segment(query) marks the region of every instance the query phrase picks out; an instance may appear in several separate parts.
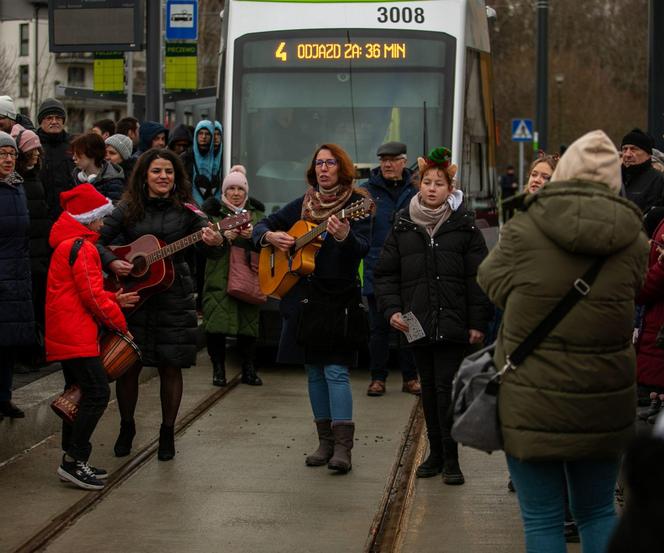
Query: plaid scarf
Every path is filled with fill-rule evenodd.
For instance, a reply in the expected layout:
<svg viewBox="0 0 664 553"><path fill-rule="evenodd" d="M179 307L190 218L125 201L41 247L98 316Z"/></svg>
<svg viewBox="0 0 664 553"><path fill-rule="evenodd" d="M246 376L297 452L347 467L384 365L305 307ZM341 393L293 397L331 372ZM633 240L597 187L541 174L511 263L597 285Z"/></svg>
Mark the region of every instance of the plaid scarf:
<svg viewBox="0 0 664 553"><path fill-rule="evenodd" d="M352 185L344 188L338 187L330 191L322 192L311 187L307 191L304 196L301 215L302 219L316 223L320 223L326 220L331 215L342 208L346 204L352 193Z"/></svg>

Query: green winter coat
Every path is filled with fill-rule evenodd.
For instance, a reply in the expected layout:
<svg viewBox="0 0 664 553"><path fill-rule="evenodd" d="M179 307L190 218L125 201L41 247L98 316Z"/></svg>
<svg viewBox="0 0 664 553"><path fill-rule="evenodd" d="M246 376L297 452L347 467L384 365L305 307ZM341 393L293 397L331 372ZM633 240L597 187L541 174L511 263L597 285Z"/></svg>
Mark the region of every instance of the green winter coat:
<svg viewBox="0 0 664 553"><path fill-rule="evenodd" d="M226 291L228 280L230 249L228 242L224 240L223 254L217 258L208 257L206 265L203 301L203 323L206 332L257 337L259 332L259 306L246 303L229 296ZM253 226L264 217L261 205L250 197L245 207L252 215L251 222ZM222 204L218 214L211 216L213 222L233 214L226 204ZM254 249L252 241L239 237L233 241L233 245L252 250Z"/></svg>
<svg viewBox="0 0 664 553"><path fill-rule="evenodd" d="M505 364L505 355L515 349L567 292L575 280L583 275L597 256L608 256L588 296L583 298L517 370L505 374L499 393L499 412L506 453L521 460L567 460L583 458L611 459L619 456L632 435L635 415L635 356L632 340L635 296L644 279L648 250L647 240L641 229L640 212L635 205L596 182L573 180L552 183L526 200L526 211L515 215L502 229L499 243L479 267L478 281L491 300L505 312L496 347L495 361L498 368Z"/></svg>

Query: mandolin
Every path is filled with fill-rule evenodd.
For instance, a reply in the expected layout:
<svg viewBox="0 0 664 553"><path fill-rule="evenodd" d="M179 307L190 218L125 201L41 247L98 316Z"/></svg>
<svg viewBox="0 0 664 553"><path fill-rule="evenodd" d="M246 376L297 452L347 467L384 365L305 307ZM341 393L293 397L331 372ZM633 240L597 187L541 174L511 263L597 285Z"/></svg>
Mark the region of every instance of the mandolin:
<svg viewBox="0 0 664 553"><path fill-rule="evenodd" d="M311 275L315 268L315 257L323 242L321 236L327 229L327 220L317 225L304 220L299 220L286 232L296 239L294 245L287 251L282 251L271 245L261 248L259 263L259 282L262 292L271 297L280 299L294 286L301 276ZM367 217L373 213L375 206L374 202L369 198L364 198L348 205L334 214L340 219L359 219Z"/></svg>
<svg viewBox="0 0 664 553"><path fill-rule="evenodd" d="M124 310L130 313L135 311L143 302L156 293L166 290L173 284L175 276L174 266L170 256L185 248L198 242L202 239L203 232L200 230L170 244L167 244L152 234L143 235L128 245L106 246L118 258L132 263L133 267L129 275L121 277L111 273L105 280L105 289L115 291L121 288L126 292L135 292L139 294L141 300L135 305ZM251 222L251 212L246 211L227 217L209 226L214 230L220 232L244 226Z"/></svg>

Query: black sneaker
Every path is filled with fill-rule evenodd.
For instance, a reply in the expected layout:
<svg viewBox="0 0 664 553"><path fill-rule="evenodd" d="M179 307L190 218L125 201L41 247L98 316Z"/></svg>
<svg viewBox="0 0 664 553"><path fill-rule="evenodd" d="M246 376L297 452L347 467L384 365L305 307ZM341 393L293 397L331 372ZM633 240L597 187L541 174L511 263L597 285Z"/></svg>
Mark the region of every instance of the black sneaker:
<svg viewBox="0 0 664 553"><path fill-rule="evenodd" d="M104 483L97 478L91 468L86 462L80 461L66 461L63 455L62 462L57 471L61 479L71 482L81 488L89 490L100 490L104 488Z"/></svg>
<svg viewBox="0 0 664 553"><path fill-rule="evenodd" d="M90 469L98 480L105 480L109 477L108 472L106 469L94 467L95 466L88 465ZM67 478L66 478L61 475L60 476L60 480L65 481L67 481Z"/></svg>

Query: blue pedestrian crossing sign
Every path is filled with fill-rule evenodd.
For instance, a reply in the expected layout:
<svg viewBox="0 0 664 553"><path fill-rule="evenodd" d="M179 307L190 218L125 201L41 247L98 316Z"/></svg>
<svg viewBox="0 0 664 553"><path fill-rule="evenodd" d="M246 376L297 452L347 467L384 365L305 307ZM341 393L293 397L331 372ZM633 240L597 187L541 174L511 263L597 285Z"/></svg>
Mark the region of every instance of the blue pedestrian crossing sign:
<svg viewBox="0 0 664 553"><path fill-rule="evenodd" d="M512 141L519 142L531 142L533 139L533 121L530 119L512 119Z"/></svg>

